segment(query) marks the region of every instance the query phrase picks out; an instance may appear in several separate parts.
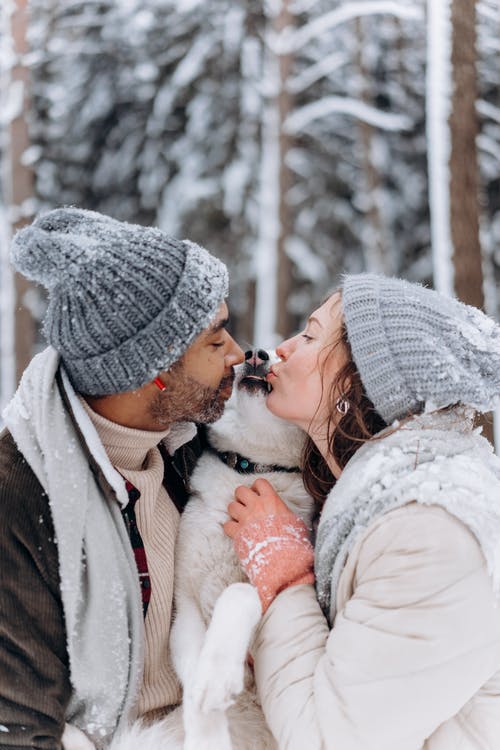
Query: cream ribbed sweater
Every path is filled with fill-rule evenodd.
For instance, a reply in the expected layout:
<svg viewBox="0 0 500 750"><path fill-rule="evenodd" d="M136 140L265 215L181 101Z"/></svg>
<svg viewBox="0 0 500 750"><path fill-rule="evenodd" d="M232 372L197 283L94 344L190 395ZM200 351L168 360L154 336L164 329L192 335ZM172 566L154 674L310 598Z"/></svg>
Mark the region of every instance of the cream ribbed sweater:
<svg viewBox="0 0 500 750"><path fill-rule="evenodd" d="M97 414L82 400L85 408L98 433L108 456L115 468L139 490L141 495L135 507L137 523L145 548L152 589L151 598L145 620L145 658L143 682L139 696L138 712L140 716L159 717L170 707L181 702L181 688L170 661L168 646L169 633L172 616L175 542L179 521L179 513L163 486L164 465L157 445L169 433L144 431L125 427L112 422Z"/></svg>

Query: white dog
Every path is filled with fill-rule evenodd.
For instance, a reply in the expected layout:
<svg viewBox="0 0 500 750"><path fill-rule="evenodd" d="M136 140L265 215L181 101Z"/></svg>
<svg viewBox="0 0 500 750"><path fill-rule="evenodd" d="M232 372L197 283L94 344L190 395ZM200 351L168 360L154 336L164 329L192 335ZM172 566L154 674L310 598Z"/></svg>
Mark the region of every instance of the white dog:
<svg viewBox="0 0 500 750"><path fill-rule="evenodd" d="M237 368L233 393L221 418L207 429L208 448L200 458L191 478L192 495L182 515L176 549L175 604L176 615L171 634L171 652L174 665L182 682L184 694L182 711L176 710L160 723L143 729L137 724L128 735L113 743L112 750L211 750L273 750L277 747L267 727L255 693L253 677L247 658L253 635L261 616L261 605L256 589L248 583L234 552L232 540L225 536L222 525L228 518L227 506L234 498L235 487L242 484L251 485L258 477L267 478L289 507L310 526L314 503L304 488L298 466L306 435L298 428L272 415L264 405L269 386L265 378L271 363L268 352L247 352L245 362Z"/></svg>
<svg viewBox="0 0 500 750"><path fill-rule="evenodd" d="M242 484L251 485L258 476L268 479L290 508L309 525L314 503L304 488L298 467L306 435L298 428L272 415L266 408L265 399L269 388L265 378L271 362L268 352L247 352L245 362L237 368L233 393L220 420L207 429L210 448L201 456L191 479L192 496L181 518L176 554L176 575L175 588L176 616L171 635L171 655L184 688L185 750L229 750L233 747L242 750L275 748L275 744L266 726L256 699L251 669L247 665L247 655L255 629L261 617L261 605L256 589L248 583L234 552L232 540L224 535L222 524L228 519L227 506L233 500L236 487ZM225 711L230 705L229 723Z"/></svg>

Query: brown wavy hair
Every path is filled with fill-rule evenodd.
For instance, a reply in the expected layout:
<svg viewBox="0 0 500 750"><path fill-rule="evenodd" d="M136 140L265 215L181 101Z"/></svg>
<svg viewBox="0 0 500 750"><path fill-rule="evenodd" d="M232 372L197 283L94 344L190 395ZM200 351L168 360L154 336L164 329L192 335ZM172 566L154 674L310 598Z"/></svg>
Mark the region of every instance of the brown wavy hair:
<svg viewBox="0 0 500 750"><path fill-rule="evenodd" d="M346 325L342 323L341 336L329 346L327 354L321 366L323 376L328 360L338 346L342 346L347 356L347 362L339 371L331 382L325 383L323 377L323 388L328 388L328 416L326 417L328 450L342 470L349 460L362 445L387 426L366 394L359 373L353 360L351 348L348 340ZM314 499L319 513L329 492L334 485L336 480L312 439L308 436L302 458L304 486ZM340 397L349 403L349 408L338 421L339 412L336 408Z"/></svg>

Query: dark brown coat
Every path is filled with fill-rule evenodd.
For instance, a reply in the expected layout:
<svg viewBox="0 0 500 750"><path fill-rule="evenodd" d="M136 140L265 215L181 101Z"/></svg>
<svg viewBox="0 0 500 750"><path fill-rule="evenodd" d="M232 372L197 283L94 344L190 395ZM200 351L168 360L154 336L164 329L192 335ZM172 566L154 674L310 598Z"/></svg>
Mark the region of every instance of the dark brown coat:
<svg viewBox="0 0 500 750"><path fill-rule="evenodd" d="M5 429L0 435L0 726L0 748L60 750L66 710L71 694L64 614L61 600L57 547L48 499L36 477L15 444L10 433ZM185 483L200 450L200 440L196 439L177 451L173 460L162 450L165 466L164 485L180 510L187 500ZM114 492L84 444L92 470L105 497ZM82 441L79 429L74 426Z"/></svg>

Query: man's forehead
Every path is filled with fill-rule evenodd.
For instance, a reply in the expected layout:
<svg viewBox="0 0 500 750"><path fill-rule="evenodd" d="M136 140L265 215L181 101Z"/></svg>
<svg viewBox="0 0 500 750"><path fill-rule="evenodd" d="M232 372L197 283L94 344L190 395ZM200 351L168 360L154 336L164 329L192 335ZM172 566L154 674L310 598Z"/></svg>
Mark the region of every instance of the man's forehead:
<svg viewBox="0 0 500 750"><path fill-rule="evenodd" d="M218 310L214 319L214 323L215 322L221 319L225 319L229 317L229 312L227 304L224 300L220 306Z"/></svg>
<svg viewBox="0 0 500 750"><path fill-rule="evenodd" d="M205 332L206 335L210 335L218 331L222 328L228 323L229 313L227 305L224 301L219 308L214 318L207 328Z"/></svg>

